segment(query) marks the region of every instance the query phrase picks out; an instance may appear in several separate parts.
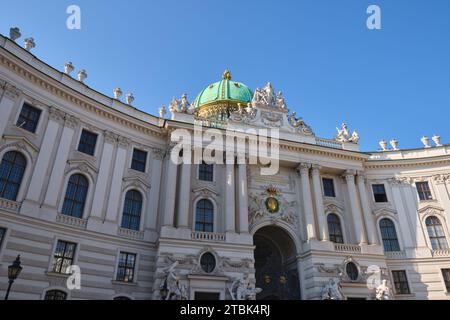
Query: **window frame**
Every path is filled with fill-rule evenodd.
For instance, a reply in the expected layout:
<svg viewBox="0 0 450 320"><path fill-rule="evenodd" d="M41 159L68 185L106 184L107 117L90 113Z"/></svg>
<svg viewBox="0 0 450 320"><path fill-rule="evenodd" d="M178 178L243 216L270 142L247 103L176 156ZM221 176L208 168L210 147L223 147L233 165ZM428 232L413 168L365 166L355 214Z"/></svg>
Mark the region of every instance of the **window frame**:
<svg viewBox="0 0 450 320"><path fill-rule="evenodd" d="M50 288L45 290L43 294L43 298L41 299L48 301L61 301L68 300L69 298L69 293L64 290L57 288ZM55 292L62 293L65 295L65 299L46 299L47 295L50 292Z"/></svg>
<svg viewBox="0 0 450 320"><path fill-rule="evenodd" d="M447 294L450 294L450 267L448 268L441 268L441 273L444 284L445 289ZM447 281L446 279L446 275L444 273L448 274L447 275Z"/></svg>
<svg viewBox="0 0 450 320"><path fill-rule="evenodd" d="M137 282L138 273L139 257L138 253L125 249L118 249L117 254L116 262L116 266L114 275L114 279L113 281L121 283L133 284ZM121 254L134 255L133 276L131 280L132 281L126 281L118 278L119 274L119 271L121 267L120 263L121 261ZM125 272L124 275L126 274Z"/></svg>
<svg viewBox="0 0 450 320"><path fill-rule="evenodd" d="M122 208L120 219L120 228L130 230L136 231L140 231L142 229L143 217L143 212L145 212L145 198L143 193L141 190L131 187L128 189L126 189L123 195ZM138 229L124 227L123 224L124 219L125 215L124 216L125 210L125 205L127 201L127 194L130 192L136 192L140 195L141 199L141 205L139 217ZM127 220L131 220L132 214L131 217Z"/></svg>
<svg viewBox="0 0 450 320"><path fill-rule="evenodd" d="M27 131L29 133L36 135L38 131L42 118L43 113L43 109L41 108L36 107L33 103L31 103L26 100L23 100L21 104L19 111L16 118L14 122L14 126L17 128ZM24 127L23 125L19 126L19 121L22 115L22 111L24 110L24 106L30 109L35 109L32 111L36 111L39 113L34 127L34 131L32 131Z"/></svg>
<svg viewBox="0 0 450 320"><path fill-rule="evenodd" d="M328 232L328 236L330 241L334 243L340 244L344 244L345 243L345 239L343 230L342 225L342 221L341 217L337 214L333 212L331 212L326 215L326 219ZM332 240L332 235L330 231L330 225L329 220L328 220L330 216L334 216L338 219L340 232L340 237L342 238L342 242L337 242ZM334 233L333 236L335 237ZM335 224L334 222L333 224Z"/></svg>
<svg viewBox="0 0 450 320"><path fill-rule="evenodd" d="M146 173L148 169L148 165L149 155L148 157L149 152L145 150L135 147L132 148L130 167L132 170L143 173ZM145 153L145 161L136 160L138 163L144 166L144 170L141 170L133 167L134 162L135 163L135 159L134 157L135 151Z"/></svg>
<svg viewBox="0 0 450 320"><path fill-rule="evenodd" d="M23 193L21 193L25 178L28 172L29 164L29 160L27 156L22 152L18 150L14 149L6 149L1 155L0 161L0 165L2 164L6 155L10 153L15 153L13 165L9 170L7 175L7 179L3 181L5 181L5 189L0 191L0 198L15 202L20 202L21 197ZM17 155L21 156L24 161L23 169L20 180L19 182L11 181L11 173L13 172L12 168L17 165L15 160L17 159ZM6 186L10 185L12 183L18 185L16 193L14 199L9 198L5 198L3 193L7 190ZM8 159L7 162L11 163Z"/></svg>
<svg viewBox="0 0 450 320"><path fill-rule="evenodd" d="M208 164L204 161L201 162L203 163L198 164L197 173L197 180L208 183L215 182L215 177L216 165L215 167L214 163ZM212 168L211 176L211 180L206 180L201 178L201 172L202 165L211 166Z"/></svg>
<svg viewBox="0 0 450 320"><path fill-rule="evenodd" d="M96 132L92 130L88 129L84 127L81 127L76 148L77 152L83 153L84 154L88 156L95 157L97 152L97 150L99 143L99 137L100 137L99 133ZM96 137L95 144L93 148L93 153L91 154L81 150L80 149L81 141L82 143L83 132L87 132L89 134L95 135Z"/></svg>
<svg viewBox="0 0 450 320"><path fill-rule="evenodd" d="M3 249L6 244L6 239L8 235L10 229L2 225L1 227L0 225L0 232L3 231L3 233L1 237L0 238L0 259L1 261Z"/></svg>
<svg viewBox="0 0 450 320"><path fill-rule="evenodd" d="M400 241L397 225L395 221L390 217L389 217L383 216L385 217L381 217L377 222L377 226L380 237L380 239L382 243L384 252L391 252L402 251L402 247ZM381 223L383 220L387 220L391 222L394 229L397 243L398 247L398 250L386 250L385 241L383 238L383 233L381 227ZM395 240L390 238L386 240L392 241Z"/></svg>
<svg viewBox="0 0 450 320"><path fill-rule="evenodd" d="M411 292L411 287L409 282L409 278L407 272L407 270L403 269L399 269L397 270L391 270L392 284L393 284L394 294L397 295L409 295L413 292ZM394 274L398 274L400 273L404 274L405 278L405 281L400 282L403 284L406 284L407 292L398 292L397 289L397 284L395 281L396 278Z"/></svg>
<svg viewBox="0 0 450 320"><path fill-rule="evenodd" d="M83 173L76 171L72 171L74 172L68 172L66 180L65 178L64 192L62 195L61 200L61 204L59 208L59 214L72 217L74 218L83 219L85 215L87 208L89 205L91 199L90 198L91 187L92 185L90 177L89 177ZM85 196L83 208L81 214L81 216L79 217L72 215L68 215L63 213L64 204L65 202L70 180L73 175L79 175L85 178L87 182L86 196ZM76 190L77 190L78 193L78 187ZM72 207L73 209L73 205L72 203Z"/></svg>
<svg viewBox="0 0 450 320"><path fill-rule="evenodd" d="M208 198L199 198L198 200L194 202L194 223L193 228L195 232L201 232L214 233L216 229L216 207L214 201ZM197 210L198 204L202 201L208 201L211 203L212 207L212 222L205 223L209 225L211 224L212 225L212 229L211 231L197 230L197 223L202 223L204 226L205 222L199 222L197 215Z"/></svg>
<svg viewBox="0 0 450 320"><path fill-rule="evenodd" d="M420 202L428 201L432 201L435 200L435 196L434 196L430 182L427 180L423 181L416 181L415 184L416 193L418 198ZM419 191L418 185L425 185L425 183L428 187L428 189L426 192L429 192L430 198L428 199L422 199L421 195L422 194L420 193L425 191Z"/></svg>
<svg viewBox="0 0 450 320"><path fill-rule="evenodd" d="M438 215L434 214L430 214L430 215L425 216L423 221L424 227L427 233L429 246L433 251L440 250L445 250L449 249L449 245L446 228L442 222L444 218ZM431 238L429 231L429 227L427 224L427 220L433 218L437 219L442 230L442 236L435 237ZM439 246L438 248L434 248L432 239L440 239L444 239L445 243L445 247L441 247L441 245L438 240ZM436 234L436 226L434 223L433 228L434 234Z"/></svg>
<svg viewBox="0 0 450 320"><path fill-rule="evenodd" d="M333 198L337 198L336 188L334 178L323 176L325 177L321 177L322 189L322 193L324 197ZM325 186L325 180L330 181L331 181L331 184L333 193L332 197L331 195L326 195Z"/></svg>
<svg viewBox="0 0 450 320"><path fill-rule="evenodd" d="M49 269L50 273L65 275L70 275L70 273L64 272L62 272L62 267L64 263L65 260L71 260L71 264L68 265L76 265L77 261L77 254L79 246L77 242L60 238L56 238L55 241L54 245L52 249L52 257L50 263ZM59 271L55 271L56 259L56 251L60 242L64 242L65 244L62 261L61 264ZM73 254L72 258L70 259L66 258L64 255L66 251L67 247L67 243L68 244L74 245Z"/></svg>
<svg viewBox="0 0 450 320"><path fill-rule="evenodd" d="M389 203L389 198L387 192L386 185L383 183L372 183L371 186L372 193L373 199L376 204L381 203ZM377 195L383 195L380 193L376 193L375 191L375 187L379 187L381 185L384 191L384 201L377 201Z"/></svg>

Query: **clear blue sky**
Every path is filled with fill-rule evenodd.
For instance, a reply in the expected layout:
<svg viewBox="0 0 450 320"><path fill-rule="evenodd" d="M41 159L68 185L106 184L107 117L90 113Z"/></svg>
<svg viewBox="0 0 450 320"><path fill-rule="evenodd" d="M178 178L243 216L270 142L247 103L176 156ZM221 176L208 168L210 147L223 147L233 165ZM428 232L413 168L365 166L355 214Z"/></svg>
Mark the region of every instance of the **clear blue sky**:
<svg viewBox="0 0 450 320"><path fill-rule="evenodd" d="M168 105L172 97L186 92L191 101L209 83L219 80L224 69L230 68L234 80L243 82L253 89L271 81L276 90L283 90L288 106L310 124L318 137L333 137L336 128L343 120L361 135L361 150L376 150L380 139L398 138L400 148L421 147L420 136L425 135L441 134L443 142L450 142L450 0L371 0L317 0L289 1L237 0L217 1L195 0L122 1L46 0L0 0L0 33L8 35L10 26L18 26L22 32L21 45L25 37L34 36L37 46L32 53L49 64L61 70L65 61L72 61L77 69L84 68L88 73L87 85L111 97L113 88L120 86L124 92L132 91L136 97L135 106L154 115L160 105ZM370 3L380 5L382 12L382 30L372 32L366 28L366 9ZM71 3L81 6L82 20L81 30L67 30L66 25L66 9Z"/></svg>

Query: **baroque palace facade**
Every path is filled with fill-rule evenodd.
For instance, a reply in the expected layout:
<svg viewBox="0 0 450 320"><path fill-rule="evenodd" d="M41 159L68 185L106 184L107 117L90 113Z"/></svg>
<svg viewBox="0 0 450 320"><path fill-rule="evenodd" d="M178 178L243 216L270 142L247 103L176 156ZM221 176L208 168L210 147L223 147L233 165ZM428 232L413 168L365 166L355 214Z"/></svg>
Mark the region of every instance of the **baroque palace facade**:
<svg viewBox="0 0 450 320"><path fill-rule="evenodd" d="M439 136L421 138L425 147L411 150L399 150L396 140L391 141L392 149L382 140L380 152L359 152L357 132L350 133L344 124L333 139L318 138L305 122L289 111L281 93L275 94L270 83L254 92L241 83L232 81L230 72L225 72L221 80L208 86L190 104L185 95L170 102L170 116L166 118L162 107L158 118L133 107L130 93L122 103L120 89L115 89L113 98L98 93L83 83L87 75L83 69L72 78L73 65L67 62L62 73L32 55L33 39L25 39L25 49L18 45L13 32L10 37L0 36L0 294L5 294L8 284L7 268L19 254L23 269L12 288L9 299L375 299L383 286L391 289L380 292L382 298L403 299L448 299L450 295L450 145L441 145ZM198 122L222 132L255 129L277 129L279 133L279 171L274 175L261 175L262 164L176 164L170 160L171 136L179 128L191 133ZM69 290L67 284L73 270L72 266L78 266L81 273L81 288ZM237 139L237 155L245 156L249 139Z"/></svg>

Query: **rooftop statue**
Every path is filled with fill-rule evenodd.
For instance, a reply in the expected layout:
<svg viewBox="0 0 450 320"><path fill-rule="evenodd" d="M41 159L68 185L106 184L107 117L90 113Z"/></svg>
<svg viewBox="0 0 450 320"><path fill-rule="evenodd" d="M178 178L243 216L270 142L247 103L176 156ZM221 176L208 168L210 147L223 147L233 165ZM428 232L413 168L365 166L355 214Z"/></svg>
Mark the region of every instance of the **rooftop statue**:
<svg viewBox="0 0 450 320"><path fill-rule="evenodd" d="M357 132L355 131L350 135L348 128L346 123L343 123L341 127L341 129L337 128L336 129L338 133L335 139L336 140L340 142L347 142L358 143L359 141L359 136Z"/></svg>

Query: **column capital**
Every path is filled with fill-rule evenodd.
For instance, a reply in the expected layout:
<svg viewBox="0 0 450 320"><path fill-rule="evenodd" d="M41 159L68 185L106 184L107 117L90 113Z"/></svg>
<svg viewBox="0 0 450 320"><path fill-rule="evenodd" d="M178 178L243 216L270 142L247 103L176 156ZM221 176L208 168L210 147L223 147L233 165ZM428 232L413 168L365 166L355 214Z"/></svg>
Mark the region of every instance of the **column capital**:
<svg viewBox="0 0 450 320"><path fill-rule="evenodd" d="M65 114L64 112L60 110L55 107L50 107L49 110L49 119L50 119L61 124L64 122Z"/></svg>
<svg viewBox="0 0 450 320"><path fill-rule="evenodd" d="M152 147L151 149L151 153L152 159L157 160L163 160L165 156L165 150L164 150L160 148Z"/></svg>
<svg viewBox="0 0 450 320"><path fill-rule="evenodd" d="M322 167L323 166L321 166L318 164L313 164L311 165L312 173L313 174L319 174Z"/></svg>
<svg viewBox="0 0 450 320"><path fill-rule="evenodd" d="M311 169L311 164L307 163L300 163L297 167L296 169L298 173L302 175L310 173L309 172L310 167Z"/></svg>
<svg viewBox="0 0 450 320"><path fill-rule="evenodd" d="M118 136L117 140L118 144L119 147L126 148L131 144L131 140L128 138L122 136Z"/></svg>
<svg viewBox="0 0 450 320"><path fill-rule="evenodd" d="M355 180L353 180L356 174L356 170L352 170L353 169L349 170L346 170L344 174L341 176L345 178L347 182L353 181Z"/></svg>
<svg viewBox="0 0 450 320"><path fill-rule="evenodd" d="M118 135L110 131L106 131L105 129L104 134L104 136L105 142L112 143L110 144L115 144L117 140L118 136Z"/></svg>
<svg viewBox="0 0 450 320"><path fill-rule="evenodd" d="M358 182L360 182L364 183L366 179L365 173L362 171L357 171L357 176Z"/></svg>
<svg viewBox="0 0 450 320"><path fill-rule="evenodd" d="M73 116L66 114L65 119L65 126L66 126L72 129L76 129L79 123L79 119Z"/></svg>

